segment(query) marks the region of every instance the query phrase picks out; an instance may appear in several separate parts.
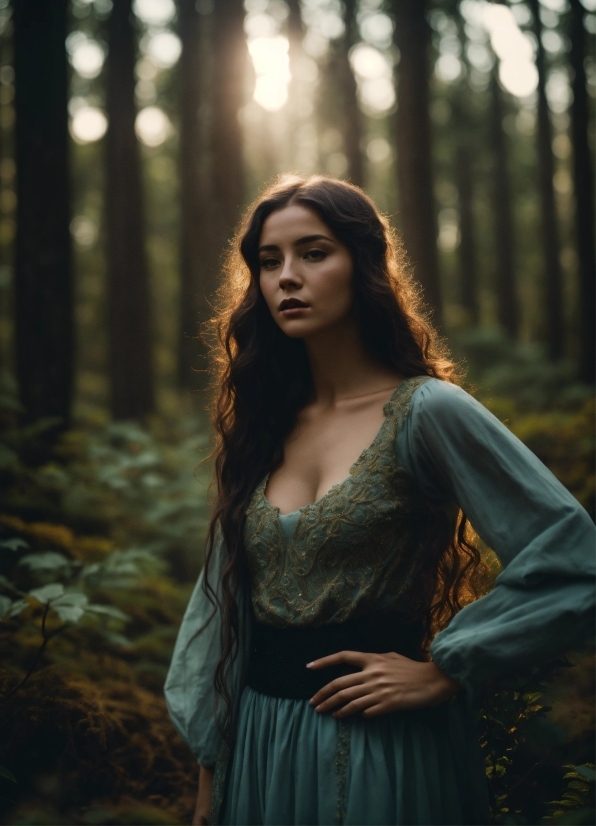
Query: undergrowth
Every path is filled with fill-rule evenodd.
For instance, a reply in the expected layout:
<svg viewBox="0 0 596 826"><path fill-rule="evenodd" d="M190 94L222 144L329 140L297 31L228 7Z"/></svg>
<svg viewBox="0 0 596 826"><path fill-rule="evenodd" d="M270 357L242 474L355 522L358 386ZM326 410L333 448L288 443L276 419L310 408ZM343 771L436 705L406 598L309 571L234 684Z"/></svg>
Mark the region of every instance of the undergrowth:
<svg viewBox="0 0 596 826"><path fill-rule="evenodd" d="M47 438L55 422L23 426L17 402L7 393L0 400L0 810L5 824L174 824L190 822L196 781L195 761L169 721L163 698L163 684L179 622L200 566L208 513L209 464L199 462L209 451L205 419L156 420L146 428L132 423L100 425L87 422L64 433L58 440ZM487 684L480 724L496 823L593 823L593 672L589 653L570 653L571 662L560 660ZM501 383L489 381L476 369L477 395L531 448L590 510L593 496L593 404L588 394L562 383L556 396L551 378L534 408L501 378Z"/></svg>

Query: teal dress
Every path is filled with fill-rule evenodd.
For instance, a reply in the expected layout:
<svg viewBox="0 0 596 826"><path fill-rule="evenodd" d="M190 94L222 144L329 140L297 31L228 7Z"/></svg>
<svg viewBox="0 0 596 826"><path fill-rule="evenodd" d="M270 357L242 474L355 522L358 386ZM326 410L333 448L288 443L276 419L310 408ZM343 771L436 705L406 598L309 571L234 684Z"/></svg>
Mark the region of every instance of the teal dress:
<svg viewBox="0 0 596 826"><path fill-rule="evenodd" d="M592 628L594 607L594 527L586 512L533 454L490 413L460 388L425 376L404 380L384 408L386 418L373 442L350 469L350 476L314 503L284 516L265 499L266 478L255 490L246 515L245 541L250 573L250 589L237 595L242 638L228 683L235 701L234 747L230 754L215 721L224 715L213 688L213 673L221 651L221 621L205 594L200 576L183 620L165 689L170 715L202 766L215 766L213 821L228 824L476 824L489 822L486 783L472 713L474 693L486 678L550 656L572 645ZM253 620L281 628L341 622L380 609L419 612L421 572L433 562L438 526L454 527L458 507L466 513L478 534L497 553L504 569L490 593L461 610L431 643L431 658L466 689L456 699L434 708L397 712L365 720L358 716L337 720L329 714L317 714L306 700L282 699L256 692L245 684Z"/></svg>

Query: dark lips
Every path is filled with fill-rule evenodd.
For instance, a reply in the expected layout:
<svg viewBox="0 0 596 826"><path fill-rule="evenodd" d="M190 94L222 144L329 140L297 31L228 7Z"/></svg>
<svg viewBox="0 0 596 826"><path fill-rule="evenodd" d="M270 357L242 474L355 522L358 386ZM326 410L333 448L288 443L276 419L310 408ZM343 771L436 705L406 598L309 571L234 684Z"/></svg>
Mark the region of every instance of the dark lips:
<svg viewBox="0 0 596 826"><path fill-rule="evenodd" d="M279 307L279 311L282 312L286 310L301 309L309 306L305 303L297 299L293 298L291 299L285 299L280 303Z"/></svg>

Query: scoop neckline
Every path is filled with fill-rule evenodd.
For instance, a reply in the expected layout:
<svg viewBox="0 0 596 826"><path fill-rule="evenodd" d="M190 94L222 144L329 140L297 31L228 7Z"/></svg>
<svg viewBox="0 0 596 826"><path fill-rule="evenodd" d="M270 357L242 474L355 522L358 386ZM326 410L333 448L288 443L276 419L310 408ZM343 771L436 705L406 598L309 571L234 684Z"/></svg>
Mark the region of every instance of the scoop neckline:
<svg viewBox="0 0 596 826"><path fill-rule="evenodd" d="M260 485L260 494L263 501L269 509L276 512L278 518L294 516L312 508L318 507L324 499L349 482L353 476L353 472L361 462L375 446L386 426L388 421L389 411L389 407L400 389L412 378L417 377L407 377L396 386L387 402L383 406L383 413L385 417L371 443L366 447L362 451L355 461L353 462L348 471L348 475L341 481L331 486L328 491L312 503L308 503L301 507L291 512L281 514L279 507L273 505L266 497L265 491L271 472L269 471Z"/></svg>

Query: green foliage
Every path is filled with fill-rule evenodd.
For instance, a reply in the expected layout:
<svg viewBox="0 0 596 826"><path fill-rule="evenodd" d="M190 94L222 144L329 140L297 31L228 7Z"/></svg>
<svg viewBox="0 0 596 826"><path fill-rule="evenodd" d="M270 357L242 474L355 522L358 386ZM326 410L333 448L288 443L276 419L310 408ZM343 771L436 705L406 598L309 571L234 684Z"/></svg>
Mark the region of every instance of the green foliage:
<svg viewBox="0 0 596 826"><path fill-rule="evenodd" d="M207 515L206 487L210 468L197 465L208 446L203 422L190 418L169 429L166 422L156 422L150 431L133 425L91 426L65 433L57 442L44 441L45 428L20 428L14 407L7 405L0 410L0 641L3 651L0 690L0 810L12 807L11 823L169 823L188 822L196 779L194 761L169 721L163 697L163 682L190 584L175 584L172 573L190 583L199 569Z"/></svg>
<svg viewBox="0 0 596 826"><path fill-rule="evenodd" d="M570 770L564 775L567 784L561 800L550 802L550 814L545 818L548 822L564 824L593 824L596 819L596 812L594 804L595 794L596 767L592 762L577 766L569 765L563 767Z"/></svg>
<svg viewBox="0 0 596 826"><path fill-rule="evenodd" d="M210 467L199 462L208 449L207 427L203 419L156 420L147 428L131 424L105 425L98 416L63 434L56 443L46 440L46 427L21 428L16 408L8 405L0 409L0 639L3 655L0 690L0 807L10 813L10 823L188 823L197 779L194 760L170 724L163 698L163 683L180 619L198 570L208 514L207 491ZM496 821L500 823L580 822L589 808L588 794L573 785L588 780L564 775L570 763L581 768L590 758L588 719L579 733L568 734L570 716L559 712L577 701L559 690L556 700L559 711L553 723L548 696L555 673L567 670L560 661L490 683L483 698L481 732ZM590 466L586 459L590 440L588 403L578 397L550 411L530 408L512 394L488 398L493 410L567 482L577 479L576 491L584 490Z"/></svg>

